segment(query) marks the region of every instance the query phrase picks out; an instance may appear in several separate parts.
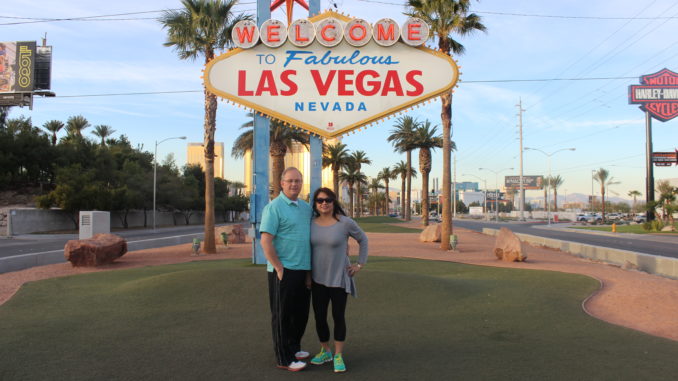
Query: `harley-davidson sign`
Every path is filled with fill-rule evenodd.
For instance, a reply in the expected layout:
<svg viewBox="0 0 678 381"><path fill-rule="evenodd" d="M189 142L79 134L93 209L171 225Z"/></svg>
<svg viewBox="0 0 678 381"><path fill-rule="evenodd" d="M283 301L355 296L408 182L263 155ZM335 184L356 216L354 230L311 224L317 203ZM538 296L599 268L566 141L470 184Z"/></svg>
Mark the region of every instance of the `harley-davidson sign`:
<svg viewBox="0 0 678 381"><path fill-rule="evenodd" d="M655 118L662 121L668 121L678 116L678 74L667 69L663 69L657 73L641 76L641 85L633 85L629 86L629 104L641 104L641 109L650 113Z"/></svg>
<svg viewBox="0 0 678 381"><path fill-rule="evenodd" d="M267 20L258 29L253 22L240 23L233 31L233 38L238 48L225 53L208 63L204 71L205 86L211 92L226 99L308 131L326 137L334 137L372 123L450 91L458 80L458 67L449 56L422 46L429 37L428 26L421 20L412 17L400 26L390 19L382 19L372 25L361 19L352 19L331 11L307 19L295 20L288 29L278 20Z"/></svg>

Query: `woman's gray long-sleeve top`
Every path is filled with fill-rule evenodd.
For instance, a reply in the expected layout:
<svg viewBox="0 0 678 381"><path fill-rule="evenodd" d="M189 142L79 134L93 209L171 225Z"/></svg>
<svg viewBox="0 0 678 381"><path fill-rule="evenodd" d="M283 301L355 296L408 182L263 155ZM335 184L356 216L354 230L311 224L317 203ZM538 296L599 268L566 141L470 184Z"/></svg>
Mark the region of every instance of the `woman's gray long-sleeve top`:
<svg viewBox="0 0 678 381"><path fill-rule="evenodd" d="M313 222L311 226L312 272L313 281L328 287L341 287L353 296L357 297L357 291L353 277L349 276L348 268L350 264L350 260L347 254L349 236L354 238L360 245L358 263L363 265L367 262L368 250L368 238L353 219L345 216L339 216L339 221L329 226L321 226Z"/></svg>

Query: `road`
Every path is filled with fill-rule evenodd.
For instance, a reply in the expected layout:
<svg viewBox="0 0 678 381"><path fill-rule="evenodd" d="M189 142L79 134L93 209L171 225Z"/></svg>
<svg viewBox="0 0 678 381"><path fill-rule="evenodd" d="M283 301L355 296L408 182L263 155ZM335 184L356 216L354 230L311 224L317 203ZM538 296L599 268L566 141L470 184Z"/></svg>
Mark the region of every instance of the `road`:
<svg viewBox="0 0 678 381"><path fill-rule="evenodd" d="M635 234L618 234L614 236L607 234L592 234L571 229L566 229L571 231L565 231L566 224L552 224L550 228L545 223L525 222L521 223L515 222L502 222L456 219L453 226L481 232L483 227L498 229L502 227L506 227L517 233L521 233L562 240L631 251L641 253L661 256L678 258L678 236L673 235Z"/></svg>
<svg viewBox="0 0 678 381"><path fill-rule="evenodd" d="M113 233L124 237L128 242L128 250L131 251L189 243L195 238L203 239L203 231L204 229L202 225L187 226L164 228L158 228L155 232L150 229L143 229L124 231L117 231ZM32 234L19 236L9 239L0 239L0 258L25 254L48 253L59 251L63 252L64 246L67 241L73 239L78 239L77 234Z"/></svg>

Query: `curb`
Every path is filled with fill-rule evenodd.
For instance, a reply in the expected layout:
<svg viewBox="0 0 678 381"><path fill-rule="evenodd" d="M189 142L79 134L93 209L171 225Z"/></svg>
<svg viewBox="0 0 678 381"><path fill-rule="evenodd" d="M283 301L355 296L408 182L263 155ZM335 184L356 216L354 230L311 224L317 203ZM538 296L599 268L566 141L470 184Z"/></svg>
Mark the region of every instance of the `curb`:
<svg viewBox="0 0 678 381"><path fill-rule="evenodd" d="M63 263L67 262L64 256L64 249L46 252L25 254L8 257L0 258L0 274L22 270L33 267L59 263Z"/></svg>
<svg viewBox="0 0 678 381"><path fill-rule="evenodd" d="M637 267L637 269L648 273L674 279L678 279L678 259L674 258L658 256L624 250L584 244L580 243L549 238L514 232L523 242L557 249L581 257L619 266L625 266L629 263ZM492 236L497 235L499 229L483 228L481 233Z"/></svg>

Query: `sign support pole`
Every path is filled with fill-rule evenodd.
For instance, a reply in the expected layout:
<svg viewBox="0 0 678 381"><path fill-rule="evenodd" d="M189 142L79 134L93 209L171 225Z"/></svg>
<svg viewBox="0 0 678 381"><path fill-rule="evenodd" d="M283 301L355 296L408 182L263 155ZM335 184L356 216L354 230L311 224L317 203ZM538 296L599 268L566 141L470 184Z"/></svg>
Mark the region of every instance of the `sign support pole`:
<svg viewBox="0 0 678 381"><path fill-rule="evenodd" d="M252 183L254 187L252 201L250 206L251 220L254 231L254 236L252 240L252 262L255 264L265 264L266 260L262 249L260 240L261 236L260 229L261 218L263 209L269 201L269 157L270 135L270 118L259 115L253 109L254 118L253 143L253 176ZM260 26L265 21L270 19L270 4L269 0L257 0L257 25Z"/></svg>
<svg viewBox="0 0 678 381"><path fill-rule="evenodd" d="M654 195L654 180L652 156L653 151L652 144L652 119L649 112L645 110L646 128L646 205L648 205L655 200ZM646 220L650 221L654 219L654 213L649 210L646 213Z"/></svg>
<svg viewBox="0 0 678 381"><path fill-rule="evenodd" d="M315 190L322 186L322 138L318 135L310 134L310 168L311 172L310 177L310 188L309 203L314 203L311 199ZM309 18L320 13L320 0L310 0L309 5Z"/></svg>

